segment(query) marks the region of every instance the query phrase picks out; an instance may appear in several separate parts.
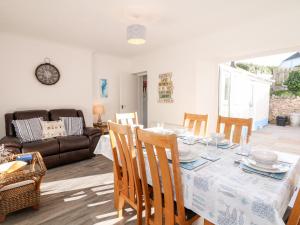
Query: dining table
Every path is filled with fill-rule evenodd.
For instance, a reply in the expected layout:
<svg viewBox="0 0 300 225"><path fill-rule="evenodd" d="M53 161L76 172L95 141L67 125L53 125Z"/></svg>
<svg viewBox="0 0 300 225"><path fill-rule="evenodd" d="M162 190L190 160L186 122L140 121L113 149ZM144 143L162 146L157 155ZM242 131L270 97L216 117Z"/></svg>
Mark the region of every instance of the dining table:
<svg viewBox="0 0 300 225"><path fill-rule="evenodd" d="M279 161L284 163L290 167L280 178L267 176L251 171L244 170L241 164L243 156L240 153L240 146L225 148L220 148L198 142L191 144L187 144L182 137L177 139L178 145L178 151L192 152L196 160L200 160L202 164L192 169L187 166L187 162L181 163L181 168L184 203L185 207L193 211L197 214L216 225L284 225L283 216L296 190L300 175L300 156L282 152L276 152ZM113 161L108 135L102 135L95 150L95 154L101 154ZM149 173L148 182L151 185L150 167L145 159L146 172ZM251 151L260 150L259 146L252 146ZM208 160L212 154L218 157L213 160ZM155 128L149 129L155 132Z"/></svg>

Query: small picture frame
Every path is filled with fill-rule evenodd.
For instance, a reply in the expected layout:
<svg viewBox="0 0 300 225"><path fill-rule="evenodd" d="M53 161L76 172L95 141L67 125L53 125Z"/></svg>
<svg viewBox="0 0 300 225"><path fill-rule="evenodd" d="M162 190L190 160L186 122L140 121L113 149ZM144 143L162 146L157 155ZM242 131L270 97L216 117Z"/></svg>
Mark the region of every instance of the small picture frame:
<svg viewBox="0 0 300 225"><path fill-rule="evenodd" d="M108 83L107 79L100 79L100 96L104 98L107 98L108 96Z"/></svg>

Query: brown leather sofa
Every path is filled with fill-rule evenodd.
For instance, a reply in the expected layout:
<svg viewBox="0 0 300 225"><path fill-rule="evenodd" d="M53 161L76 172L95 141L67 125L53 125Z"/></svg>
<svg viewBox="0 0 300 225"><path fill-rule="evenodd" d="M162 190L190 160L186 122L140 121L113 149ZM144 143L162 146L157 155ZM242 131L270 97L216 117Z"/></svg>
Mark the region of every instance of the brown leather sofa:
<svg viewBox="0 0 300 225"><path fill-rule="evenodd" d="M85 125L84 116L81 110L69 109L56 109L51 111L41 110L19 111L12 113L5 114L6 136L0 140L0 144L4 144L8 148L14 152L21 153L36 151L40 152L48 169L50 168L69 163L90 158L94 156L93 152L101 135L99 129L87 127ZM17 137L14 128L12 124L12 120L17 120L34 118L41 117L47 121L52 121L57 120L61 117L83 117L83 122L84 132L82 136L67 136L47 139L39 141L25 143L21 143Z"/></svg>

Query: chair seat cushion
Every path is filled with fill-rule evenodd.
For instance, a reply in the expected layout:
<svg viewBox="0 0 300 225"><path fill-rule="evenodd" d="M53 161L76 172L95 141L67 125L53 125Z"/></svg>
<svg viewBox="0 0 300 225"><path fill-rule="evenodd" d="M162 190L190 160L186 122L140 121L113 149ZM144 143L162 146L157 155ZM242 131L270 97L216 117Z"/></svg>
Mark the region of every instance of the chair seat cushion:
<svg viewBox="0 0 300 225"><path fill-rule="evenodd" d="M81 149L89 148L89 144L90 145L88 137L84 136L68 136L64 137L57 137L58 140L60 145L60 152L66 152Z"/></svg>
<svg viewBox="0 0 300 225"><path fill-rule="evenodd" d="M22 152L24 153L28 152L32 152L36 151L40 152L43 157L46 156L52 155L59 154L59 144L56 138L52 138L43 140L40 141L24 143L23 145Z"/></svg>
<svg viewBox="0 0 300 225"><path fill-rule="evenodd" d="M24 181L23 181L7 185L0 189L0 193L1 192L9 190L16 188L17 188L30 184L34 184L34 181L32 180L26 180Z"/></svg>

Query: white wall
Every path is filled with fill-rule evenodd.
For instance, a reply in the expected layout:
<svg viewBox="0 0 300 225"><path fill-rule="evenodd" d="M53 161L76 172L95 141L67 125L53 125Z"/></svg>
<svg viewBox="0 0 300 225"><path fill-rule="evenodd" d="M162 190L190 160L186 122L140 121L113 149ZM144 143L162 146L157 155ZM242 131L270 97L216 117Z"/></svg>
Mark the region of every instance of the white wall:
<svg viewBox="0 0 300 225"><path fill-rule="evenodd" d="M93 54L93 95L94 103L99 103L103 104L105 108L105 112L102 117L103 121L111 120L115 120L115 113L119 112L120 106L120 76L124 76L131 73L130 69L131 61L125 58L117 57L112 56L98 53ZM100 79L108 79L108 97L104 98L100 96Z"/></svg>
<svg viewBox="0 0 300 225"><path fill-rule="evenodd" d="M18 110L37 109L71 108L82 109L88 126L92 124L92 103L93 99L92 94L92 52L89 50L60 44L43 40L35 39L3 33L0 33L0 76L1 80L0 95L0 137L5 134L4 113L11 112ZM61 77L58 83L52 86L41 85L36 78L34 72L36 67L43 62L45 57L49 57L51 61L60 71Z"/></svg>
<svg viewBox="0 0 300 225"><path fill-rule="evenodd" d="M215 130L215 124L218 108L218 64L212 61L202 60L196 50L189 44L184 44L162 49L146 55L135 57L133 61L132 71L135 72L147 70L148 74L148 126L157 121L171 123L182 124L184 112L208 114L209 116L209 130L211 131ZM158 103L158 77L160 73L172 72L173 76L172 77L174 88L174 103Z"/></svg>

